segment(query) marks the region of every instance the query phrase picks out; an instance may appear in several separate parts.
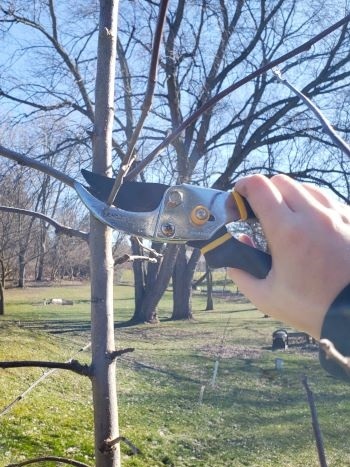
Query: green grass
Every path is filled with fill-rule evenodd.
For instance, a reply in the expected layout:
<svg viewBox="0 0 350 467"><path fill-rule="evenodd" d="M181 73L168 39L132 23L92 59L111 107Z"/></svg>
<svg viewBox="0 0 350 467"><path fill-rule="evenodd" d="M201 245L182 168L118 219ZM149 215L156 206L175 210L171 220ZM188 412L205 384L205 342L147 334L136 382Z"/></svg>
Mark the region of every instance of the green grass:
<svg viewBox="0 0 350 467"><path fill-rule="evenodd" d="M135 353L124 355L118 362L118 385L121 435L125 436L141 450L141 454L133 456L129 447L122 444L123 466L208 466L212 467L245 466L318 466L308 406L300 378L302 374L307 374L310 385L314 392L329 465L341 467L350 465L350 446L347 442L350 424L349 386L327 376L319 366L316 350L293 348L285 352L272 353L269 349L272 331L282 324L265 318L247 302L215 298L215 312L204 312L205 296L198 294L193 297L194 320L190 322L172 322L168 320L171 313L171 295L167 292L159 307L160 324L116 328L116 347L135 347ZM58 370L38 386L6 414L0 417L0 466L32 457L50 455L70 457L93 466L92 405L89 380ZM0 360L42 359L63 361L75 354L89 339L89 286L83 285L6 290L7 313L0 321ZM43 371L38 369L0 370L0 411L27 388ZM130 319L133 309L133 288L128 286L115 286L115 304L117 324ZM73 306L44 305L44 299L55 297L73 299ZM284 370L279 373L274 369L276 356L284 359ZM219 363L216 387L210 385L216 359ZM88 363L91 355L87 352L79 355L79 360ZM200 389L204 386L203 402L199 404ZM53 463L48 462L40 465L52 467Z"/></svg>

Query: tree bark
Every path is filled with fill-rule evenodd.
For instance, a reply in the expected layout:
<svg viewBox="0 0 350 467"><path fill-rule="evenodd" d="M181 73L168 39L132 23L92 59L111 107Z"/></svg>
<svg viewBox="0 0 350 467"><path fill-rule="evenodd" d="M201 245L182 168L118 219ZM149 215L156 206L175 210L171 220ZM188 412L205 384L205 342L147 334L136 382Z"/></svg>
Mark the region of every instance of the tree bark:
<svg viewBox="0 0 350 467"><path fill-rule="evenodd" d="M206 311L211 311L214 309L213 298L213 283L212 272L208 266L209 265L206 265L207 275L207 282L206 280L207 286L207 298Z"/></svg>
<svg viewBox="0 0 350 467"><path fill-rule="evenodd" d="M26 267L25 252L24 252L21 250L20 250L18 258L18 265L19 269L18 274L18 287L20 288L24 288L25 286L25 271Z"/></svg>
<svg viewBox="0 0 350 467"><path fill-rule="evenodd" d="M148 264L147 276L142 290L137 291L135 290L135 296L140 293L139 297L143 297L135 304L139 306L135 310L133 320L139 322L158 322L157 311L157 306L165 291L169 283L178 252L179 246L174 244L168 244L165 249L162 261L158 264ZM135 286L140 287L142 285L135 282Z"/></svg>
<svg viewBox="0 0 350 467"><path fill-rule="evenodd" d="M191 299L192 295L191 282L188 278L187 271L186 250L184 246L181 246L174 269L173 276L173 311L171 319L175 320L188 319L192 319L192 314Z"/></svg>
<svg viewBox="0 0 350 467"><path fill-rule="evenodd" d="M3 260L0 257L0 315L4 315L5 313L5 296L4 298L5 290L5 269Z"/></svg>
<svg viewBox="0 0 350 467"><path fill-rule="evenodd" d="M116 371L115 362L109 358L110 353L115 351L114 334L113 295L113 277L112 230L102 225L92 217L90 234L91 270L91 330L92 352L92 366L93 372L92 383L94 408L95 445L96 467L116 467L120 465L120 457L119 444L114 445L112 450L107 449L106 442L111 441L119 436L116 385Z"/></svg>
<svg viewBox="0 0 350 467"><path fill-rule="evenodd" d="M38 265L36 277L36 281L40 282L43 281L44 277L44 264L46 252L46 240L47 230L43 222L41 222L39 252Z"/></svg>
<svg viewBox="0 0 350 467"><path fill-rule="evenodd" d="M173 311L171 319L175 320L186 319L192 319L192 289L191 285L196 266L200 255L200 250L194 250L189 260L187 262L186 251L186 246L182 245L180 248L173 274Z"/></svg>
<svg viewBox="0 0 350 467"><path fill-rule="evenodd" d="M134 297L135 305L134 314L131 321L137 323L143 322L144 318L142 314L142 305L145 293L145 280L144 265L142 261L134 261L132 264L133 268L134 278ZM141 256L142 254L141 248L139 243L135 237L131 237L131 244L132 254L137 256Z"/></svg>
<svg viewBox="0 0 350 467"><path fill-rule="evenodd" d="M115 359L111 359L110 354L115 351L114 332L113 299L113 277L112 232L110 228L103 225L91 216L90 225L91 281L91 315L92 367L93 371L92 380L94 411L95 449L96 467L120 467L120 450L119 443L111 444L119 435L116 383L116 370ZM114 113L114 89L116 50L116 40L118 1L100 0L100 10L98 48L97 71L95 91L95 100L96 104L93 143L93 171L101 174L110 175L112 162L112 133Z"/></svg>

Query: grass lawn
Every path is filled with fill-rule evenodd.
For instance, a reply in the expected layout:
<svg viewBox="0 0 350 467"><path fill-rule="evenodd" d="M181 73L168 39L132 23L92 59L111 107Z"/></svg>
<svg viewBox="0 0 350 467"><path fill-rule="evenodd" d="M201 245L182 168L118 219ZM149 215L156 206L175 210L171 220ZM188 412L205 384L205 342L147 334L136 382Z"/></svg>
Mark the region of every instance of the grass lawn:
<svg viewBox="0 0 350 467"><path fill-rule="evenodd" d="M194 319L190 322L172 322L168 320L171 313L171 294L166 294L159 307L160 324L123 327L122 323L131 318L133 307L133 287L115 286L116 334L117 348L135 347L135 351L118 359L118 386L121 434L131 441L142 452L134 456L127 445L122 444L123 466L204 466L208 467L271 466L317 466L318 462L305 392L300 379L305 373L314 392L329 466L343 467L350 466L350 386L330 378L319 366L316 346L295 346L286 351L270 352L271 333L282 324L264 317L252 305L237 297L215 299L215 311L205 312L205 297L198 293L193 298ZM0 467L38 456L53 455L79 460L93 467L92 403L89 379L60 370L53 373L4 414L0 415ZM89 318L89 285L81 284L56 287L30 287L24 290L6 290L6 315L0 319L0 360L51 360L64 361L76 354L90 339ZM0 370L0 412L29 387L46 370L34 369ZM75 301L73 305L44 305L44 299L65 298ZM274 370L276 357L284 359L283 371ZM219 362L216 384L211 385L215 361ZM89 351L78 354L80 362L90 362ZM46 462L37 465L52 467L55 463Z"/></svg>

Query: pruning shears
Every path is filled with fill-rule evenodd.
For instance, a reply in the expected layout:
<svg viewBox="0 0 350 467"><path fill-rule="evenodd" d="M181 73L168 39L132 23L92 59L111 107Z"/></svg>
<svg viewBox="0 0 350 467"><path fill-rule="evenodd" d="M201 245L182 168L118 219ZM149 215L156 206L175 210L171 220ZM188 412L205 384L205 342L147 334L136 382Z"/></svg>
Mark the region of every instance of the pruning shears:
<svg viewBox="0 0 350 467"><path fill-rule="evenodd" d="M95 218L114 229L136 236L142 237L156 242L185 244L200 249L210 268L228 267L239 268L259 278L265 278L271 267L271 256L263 251L240 242L228 232L226 225L234 221L246 221L256 218L253 211L246 200L237 191L228 192L185 184L170 186L163 184L124 181L111 207L106 201L114 183L114 179L83 170L81 171L89 186L87 187L75 181L75 188L81 200Z"/></svg>

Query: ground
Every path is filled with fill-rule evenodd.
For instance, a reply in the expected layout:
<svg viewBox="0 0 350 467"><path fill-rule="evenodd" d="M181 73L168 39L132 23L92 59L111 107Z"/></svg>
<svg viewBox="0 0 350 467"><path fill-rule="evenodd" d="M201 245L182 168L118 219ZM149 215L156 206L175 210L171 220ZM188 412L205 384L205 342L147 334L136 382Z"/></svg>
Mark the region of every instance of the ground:
<svg viewBox="0 0 350 467"><path fill-rule="evenodd" d="M205 313L205 295L197 292L193 299L194 319L186 322L171 322L171 293L166 295L159 308L160 324L126 327L122 324L132 316L133 288L128 285L120 285L115 287L116 338L117 348L134 347L135 351L118 359L118 385L121 433L141 451L135 456L127 444L122 444L123 466L229 467L254 466L314 466L318 464L308 405L300 377L306 373L315 397L329 465L344 467L350 465L350 447L347 441L350 424L349 386L328 376L319 366L317 345L294 346L286 351L271 352L271 335L274 330L285 325L265 317L240 295L216 293L214 311ZM92 404L89 380L61 370L53 373L5 413L1 413L44 372L38 369L0 370L0 466L37 456L52 455L68 457L93 466L92 422ZM89 352L78 352L89 340L89 284L65 285L59 287L33 288L7 291L7 313L0 321L0 360L25 359L66 360L74 355L82 362L89 362ZM73 300L73 305L44 305L44 298L61 298ZM275 358L283 358L283 370L276 370ZM216 382L212 385L215 363L218 367ZM56 464L48 462L40 465L51 467Z"/></svg>

